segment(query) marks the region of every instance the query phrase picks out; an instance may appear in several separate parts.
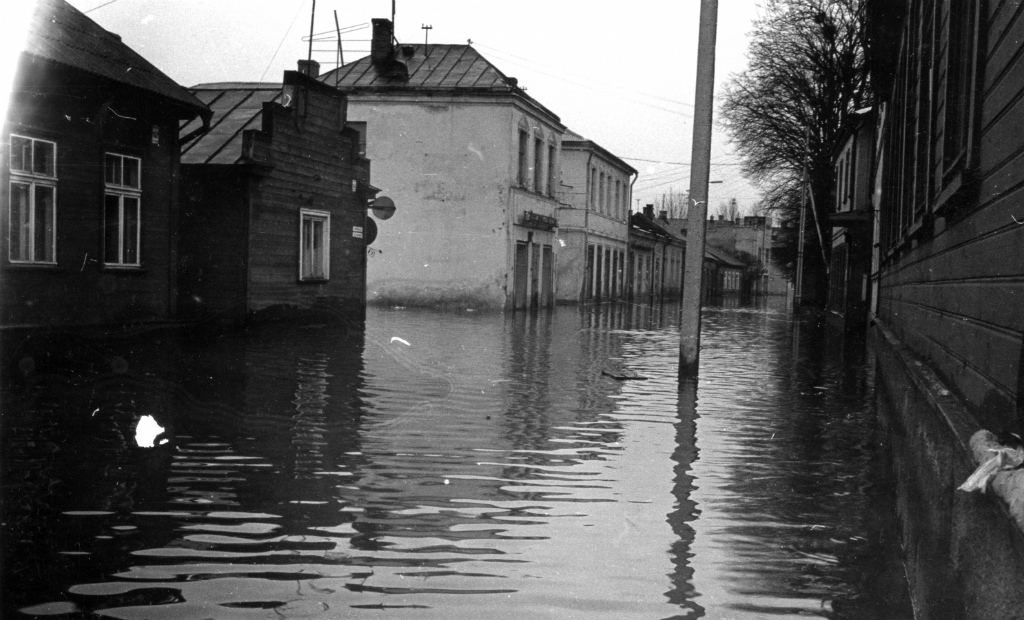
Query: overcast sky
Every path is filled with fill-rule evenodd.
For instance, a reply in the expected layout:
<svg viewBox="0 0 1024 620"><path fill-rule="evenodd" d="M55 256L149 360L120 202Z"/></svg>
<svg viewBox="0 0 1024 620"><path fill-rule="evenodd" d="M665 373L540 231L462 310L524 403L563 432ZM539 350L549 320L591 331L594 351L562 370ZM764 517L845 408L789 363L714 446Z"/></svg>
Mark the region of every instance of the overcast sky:
<svg viewBox="0 0 1024 620"><path fill-rule="evenodd" d="M507 75L517 77L530 94L558 115L566 126L609 149L641 172L633 193L640 203L652 202L669 189L679 192L688 189L688 166L677 165L690 160L699 9L699 0L635 0L623 2L580 0L396 0L396 36L400 42L423 42L427 24L431 43L463 44L471 39L475 48ZM69 0L75 6L183 85L225 81L276 81L307 54L312 0ZM317 0L314 30L331 40L314 43L313 56L326 72L337 62L334 11L342 29L367 25L342 34L346 62L368 55L371 18L391 16L391 0ZM722 83L745 66L746 37L759 10L757 0L720 0L716 72L716 97ZM758 199L757 191L744 181L723 132L716 127L711 178L723 183L710 185L710 206L735 196L745 211Z"/></svg>

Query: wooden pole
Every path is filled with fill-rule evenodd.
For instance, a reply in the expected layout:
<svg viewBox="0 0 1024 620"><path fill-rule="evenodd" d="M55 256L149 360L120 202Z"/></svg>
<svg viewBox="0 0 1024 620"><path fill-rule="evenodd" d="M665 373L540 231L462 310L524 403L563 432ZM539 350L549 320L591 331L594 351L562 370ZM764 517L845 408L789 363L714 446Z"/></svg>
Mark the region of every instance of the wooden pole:
<svg viewBox="0 0 1024 620"><path fill-rule="evenodd" d="M312 53L312 49L314 33L315 11L316 0L313 0L312 4L310 32L308 54L307 61L311 61Z"/></svg>
<svg viewBox="0 0 1024 620"><path fill-rule="evenodd" d="M718 1L714 0L701 0L700 25L698 44L697 73L692 142L686 257L683 295L680 322L681 337L679 375L681 385L685 378L698 376L700 337L700 319L703 266L704 258L714 90L714 72Z"/></svg>

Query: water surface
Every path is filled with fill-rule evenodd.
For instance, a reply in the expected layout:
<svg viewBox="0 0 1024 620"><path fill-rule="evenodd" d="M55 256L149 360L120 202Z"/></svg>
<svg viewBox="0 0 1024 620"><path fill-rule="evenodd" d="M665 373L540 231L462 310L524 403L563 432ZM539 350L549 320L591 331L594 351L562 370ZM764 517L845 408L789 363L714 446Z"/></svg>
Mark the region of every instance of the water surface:
<svg viewBox="0 0 1024 620"><path fill-rule="evenodd" d="M761 618L766 617L911 618L895 537L893 505L877 427L870 358L811 324L795 324L783 308L718 308L705 311L700 383L679 386L675 375L679 339L675 307L597 306L533 314L449 314L408 310L370 310L365 333L320 327L272 326L244 336L145 335L122 342L75 341L60 360L43 360L43 345L25 349L33 370L5 387L3 407L3 605L7 615L136 618L408 617L413 618ZM133 426L148 415L167 431L152 449L136 446ZM601 371L633 369L647 380L616 381Z"/></svg>

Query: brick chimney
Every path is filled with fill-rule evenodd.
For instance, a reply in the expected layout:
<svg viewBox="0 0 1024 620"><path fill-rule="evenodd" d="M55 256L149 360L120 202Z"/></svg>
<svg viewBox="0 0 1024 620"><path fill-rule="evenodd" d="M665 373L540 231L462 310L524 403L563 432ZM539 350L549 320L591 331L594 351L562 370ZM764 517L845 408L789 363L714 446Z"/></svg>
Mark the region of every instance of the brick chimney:
<svg viewBox="0 0 1024 620"><path fill-rule="evenodd" d="M648 204L644 206L643 214L647 217L653 220L654 218L654 204Z"/></svg>
<svg viewBox="0 0 1024 620"><path fill-rule="evenodd" d="M320 66L318 62L313 60L298 60L298 72L304 75L314 78L319 77Z"/></svg>
<svg viewBox="0 0 1024 620"><path fill-rule="evenodd" d="M372 19L373 32L371 47L371 62L379 67L386 67L392 59L394 50L393 43L394 34L392 21L382 18Z"/></svg>
<svg viewBox="0 0 1024 620"><path fill-rule="evenodd" d="M661 210L659 213L659 219L665 222L669 221L668 220L668 211L666 210Z"/></svg>

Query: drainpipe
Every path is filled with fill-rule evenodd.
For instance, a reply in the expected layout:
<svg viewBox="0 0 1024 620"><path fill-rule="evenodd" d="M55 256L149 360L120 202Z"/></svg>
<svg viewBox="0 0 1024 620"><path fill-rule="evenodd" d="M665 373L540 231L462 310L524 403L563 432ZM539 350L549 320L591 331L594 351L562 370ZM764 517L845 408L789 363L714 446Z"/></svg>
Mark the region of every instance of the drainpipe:
<svg viewBox="0 0 1024 620"><path fill-rule="evenodd" d="M633 187L638 177L638 172L633 172L633 179L630 183L626 215L626 266L635 267L629 259L630 250L631 228L631 221L633 198ZM624 296L630 301L633 300L634 275L632 270L627 268L627 280L629 288L628 294Z"/></svg>

